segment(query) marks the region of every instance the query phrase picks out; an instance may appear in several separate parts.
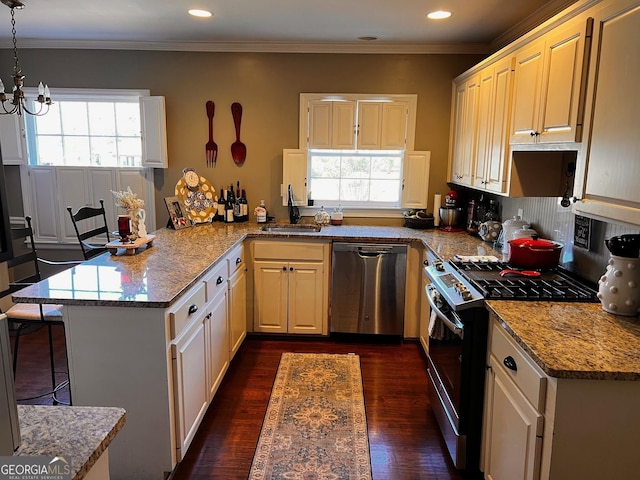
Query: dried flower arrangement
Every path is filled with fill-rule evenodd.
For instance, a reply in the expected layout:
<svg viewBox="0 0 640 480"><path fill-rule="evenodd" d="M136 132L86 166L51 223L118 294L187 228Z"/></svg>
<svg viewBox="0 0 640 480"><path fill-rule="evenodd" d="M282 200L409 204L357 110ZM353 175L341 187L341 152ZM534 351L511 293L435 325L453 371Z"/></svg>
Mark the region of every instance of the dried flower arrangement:
<svg viewBox="0 0 640 480"><path fill-rule="evenodd" d="M129 186L126 191L110 191L116 199L115 205L124 209L128 211L142 208L144 205L144 200L137 198L137 194L133 192Z"/></svg>

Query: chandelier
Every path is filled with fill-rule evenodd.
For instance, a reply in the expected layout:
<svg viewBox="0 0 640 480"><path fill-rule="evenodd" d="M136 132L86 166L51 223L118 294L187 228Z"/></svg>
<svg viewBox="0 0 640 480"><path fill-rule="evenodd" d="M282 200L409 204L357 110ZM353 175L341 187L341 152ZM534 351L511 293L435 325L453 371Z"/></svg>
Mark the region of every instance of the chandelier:
<svg viewBox="0 0 640 480"><path fill-rule="evenodd" d="M23 79L26 78L22 74L18 59L14 10L19 10L24 8L24 4L18 0L0 0L4 4L8 6L11 10L11 15L12 35L14 59L13 88L8 97L5 91L5 86L0 78L0 100L2 108L0 111L0 115L9 114L23 115L23 112L33 115L39 116L47 113L52 103L48 86L44 85L40 82L38 88L38 95L36 101L40 104L32 112L27 106L23 89Z"/></svg>

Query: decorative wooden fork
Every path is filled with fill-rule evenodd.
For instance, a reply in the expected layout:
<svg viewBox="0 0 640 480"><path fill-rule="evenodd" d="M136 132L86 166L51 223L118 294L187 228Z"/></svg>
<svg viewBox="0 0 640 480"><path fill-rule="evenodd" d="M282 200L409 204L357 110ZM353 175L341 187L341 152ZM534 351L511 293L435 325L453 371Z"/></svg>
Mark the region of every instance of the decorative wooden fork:
<svg viewBox="0 0 640 480"><path fill-rule="evenodd" d="M206 109L208 120L208 129L209 137L208 141L205 146L206 158L206 162L208 167L213 166L215 167L217 159L218 148L217 144L213 141L213 119L215 111L215 106L214 102L210 100L206 102Z"/></svg>

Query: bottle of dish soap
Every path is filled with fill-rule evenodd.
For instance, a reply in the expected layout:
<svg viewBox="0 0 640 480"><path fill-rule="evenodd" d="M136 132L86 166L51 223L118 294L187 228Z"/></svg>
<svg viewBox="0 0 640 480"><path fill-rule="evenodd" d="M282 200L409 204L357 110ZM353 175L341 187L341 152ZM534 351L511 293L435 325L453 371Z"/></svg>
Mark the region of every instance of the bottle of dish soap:
<svg viewBox="0 0 640 480"><path fill-rule="evenodd" d="M267 221L267 211L264 200L260 200L260 202L259 206L254 209L254 214L256 217L257 223L266 223Z"/></svg>

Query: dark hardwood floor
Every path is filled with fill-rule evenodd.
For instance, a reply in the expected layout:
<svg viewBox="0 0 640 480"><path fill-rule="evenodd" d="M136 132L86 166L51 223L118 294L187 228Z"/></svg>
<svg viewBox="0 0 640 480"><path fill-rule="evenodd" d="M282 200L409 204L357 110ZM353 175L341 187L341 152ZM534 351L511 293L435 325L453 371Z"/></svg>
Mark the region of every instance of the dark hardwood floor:
<svg viewBox="0 0 640 480"><path fill-rule="evenodd" d="M174 472L173 480L246 479L249 471L282 352L355 353L360 355L373 475L374 480L459 480L463 478L453 466L429 406L424 353L418 343L408 342L401 344L350 343L321 339L266 339L262 337L248 337L233 361L185 457ZM32 397L48 391L50 384L46 328L21 337L16 389L18 398ZM63 371L66 367L63 330L55 326L56 370ZM49 395L20 403L53 404ZM56 394L59 399L68 401L68 388L64 388ZM58 382L67 378L64 374L58 374Z"/></svg>

